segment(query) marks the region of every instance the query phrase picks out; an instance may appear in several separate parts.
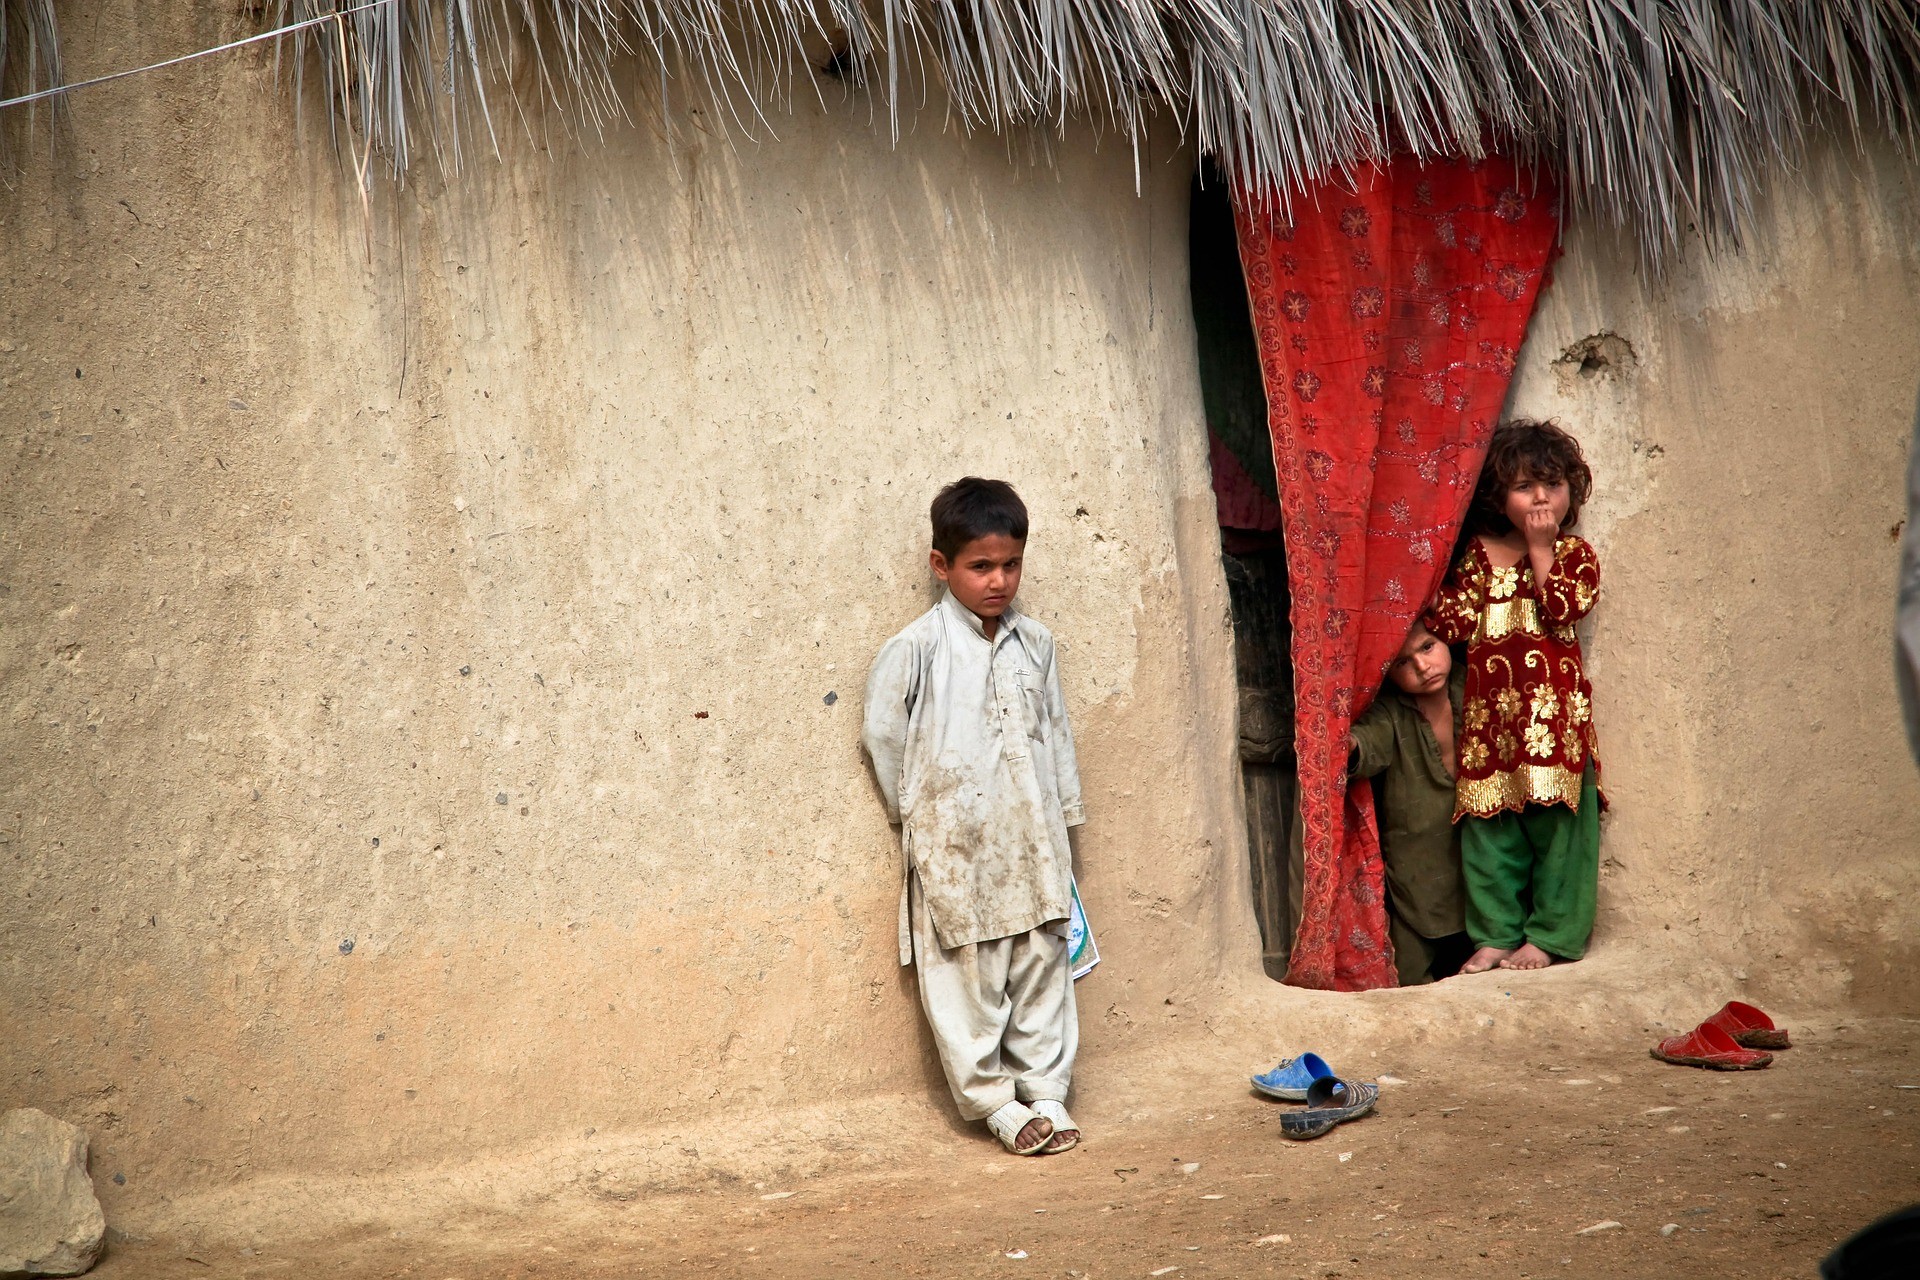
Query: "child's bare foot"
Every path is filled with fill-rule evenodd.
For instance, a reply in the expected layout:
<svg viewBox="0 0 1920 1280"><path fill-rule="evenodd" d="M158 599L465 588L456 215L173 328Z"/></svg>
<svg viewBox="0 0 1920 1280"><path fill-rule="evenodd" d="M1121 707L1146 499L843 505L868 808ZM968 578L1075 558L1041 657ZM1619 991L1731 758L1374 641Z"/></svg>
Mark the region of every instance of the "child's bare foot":
<svg viewBox="0 0 1920 1280"><path fill-rule="evenodd" d="M1040 1100L1031 1104L1033 1110L1053 1126L1052 1136L1043 1150L1043 1154L1054 1154L1064 1152L1077 1145L1080 1139L1080 1131L1062 1103L1054 1100Z"/></svg>
<svg viewBox="0 0 1920 1280"><path fill-rule="evenodd" d="M1508 957L1513 954L1513 950L1484 946L1476 950L1459 971L1464 974L1469 974L1489 971L1504 964Z"/></svg>
<svg viewBox="0 0 1920 1280"><path fill-rule="evenodd" d="M1543 969L1551 965L1553 957L1528 941L1506 958L1499 962L1499 967L1512 970L1534 970Z"/></svg>
<svg viewBox="0 0 1920 1280"><path fill-rule="evenodd" d="M1018 1101L1009 1101L986 1118L989 1131L1013 1154L1027 1156L1041 1154L1053 1133L1053 1123Z"/></svg>

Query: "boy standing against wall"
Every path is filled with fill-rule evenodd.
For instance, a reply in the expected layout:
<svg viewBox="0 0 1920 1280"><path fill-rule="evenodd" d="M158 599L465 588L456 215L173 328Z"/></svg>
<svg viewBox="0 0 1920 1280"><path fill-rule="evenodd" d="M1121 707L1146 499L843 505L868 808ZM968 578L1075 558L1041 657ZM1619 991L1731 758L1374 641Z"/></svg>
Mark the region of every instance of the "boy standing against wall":
<svg viewBox="0 0 1920 1280"><path fill-rule="evenodd" d="M1064 1106L1077 1046L1077 1022L1066 932L1072 886L1068 828L1085 822L1073 744L1049 630L1014 609L1028 530L1027 509L1008 483L968 476L942 489L932 504L932 570L947 588L939 603L881 648L867 686L863 737L892 822L900 824L906 874L900 921L900 963L915 965L921 999L951 1089L963 1118L981 1121L1015 1155L1065 1152L1080 1135Z"/></svg>

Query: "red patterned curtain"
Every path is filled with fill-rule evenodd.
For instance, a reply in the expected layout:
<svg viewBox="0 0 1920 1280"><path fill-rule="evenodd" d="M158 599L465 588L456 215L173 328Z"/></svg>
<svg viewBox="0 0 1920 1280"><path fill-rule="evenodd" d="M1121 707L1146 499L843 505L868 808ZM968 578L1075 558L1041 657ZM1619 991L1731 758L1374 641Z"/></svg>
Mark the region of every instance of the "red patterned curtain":
<svg viewBox="0 0 1920 1280"><path fill-rule="evenodd" d="M1357 173L1352 188L1330 186L1295 198L1290 223L1241 192L1235 216L1266 392L1283 518L1292 605L1300 805L1306 857L1304 898L1287 981L1302 987L1351 991L1396 985L1371 788L1345 782L1349 724L1371 701L1386 668L1442 576L1511 376L1558 226L1554 196L1508 160L1419 162L1404 157Z"/></svg>

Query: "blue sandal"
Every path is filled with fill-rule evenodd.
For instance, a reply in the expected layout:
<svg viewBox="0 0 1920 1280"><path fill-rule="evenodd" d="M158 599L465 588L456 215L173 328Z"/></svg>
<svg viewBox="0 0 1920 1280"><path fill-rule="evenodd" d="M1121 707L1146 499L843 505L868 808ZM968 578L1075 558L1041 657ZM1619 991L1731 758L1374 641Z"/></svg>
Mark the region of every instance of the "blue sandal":
<svg viewBox="0 0 1920 1280"><path fill-rule="evenodd" d="M1268 1072L1250 1077L1253 1088L1264 1095L1285 1101L1301 1102L1307 1099L1308 1091L1316 1080L1333 1077L1334 1073L1325 1061L1315 1053L1307 1052L1295 1058L1284 1059L1274 1068Z"/></svg>

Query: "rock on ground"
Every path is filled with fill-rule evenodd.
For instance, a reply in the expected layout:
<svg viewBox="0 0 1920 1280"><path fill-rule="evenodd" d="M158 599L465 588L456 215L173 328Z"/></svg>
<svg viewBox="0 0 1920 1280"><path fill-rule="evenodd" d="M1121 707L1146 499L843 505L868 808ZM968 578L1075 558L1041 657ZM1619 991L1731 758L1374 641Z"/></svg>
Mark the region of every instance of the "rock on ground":
<svg viewBox="0 0 1920 1280"><path fill-rule="evenodd" d="M88 1140L85 1131L29 1107L0 1114L0 1280L22 1277L79 1275L91 1268L100 1256L106 1225L87 1170Z"/></svg>

